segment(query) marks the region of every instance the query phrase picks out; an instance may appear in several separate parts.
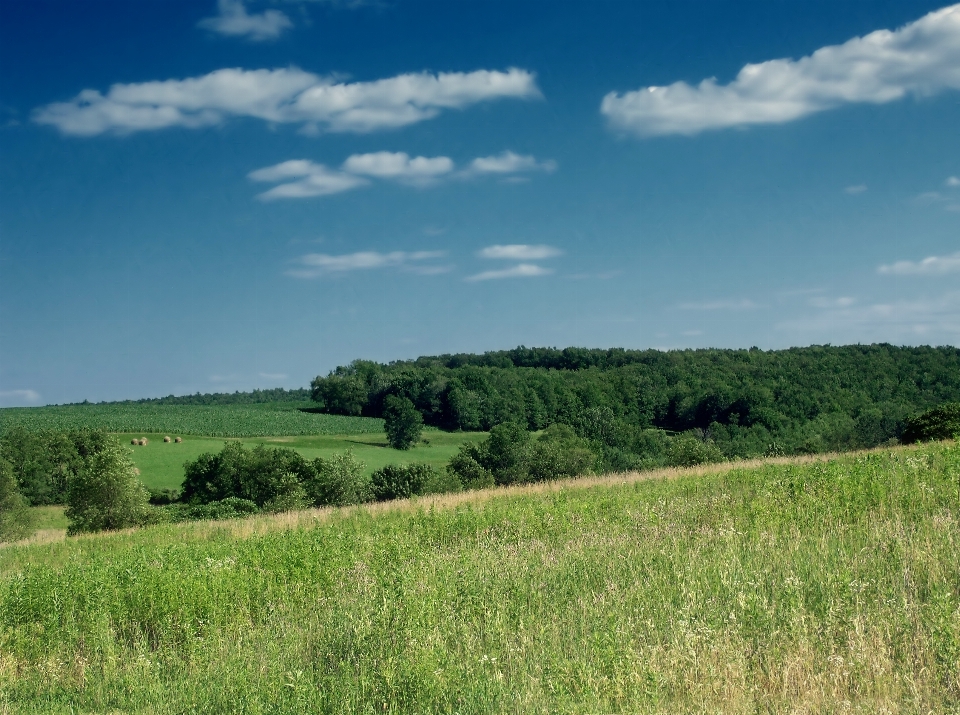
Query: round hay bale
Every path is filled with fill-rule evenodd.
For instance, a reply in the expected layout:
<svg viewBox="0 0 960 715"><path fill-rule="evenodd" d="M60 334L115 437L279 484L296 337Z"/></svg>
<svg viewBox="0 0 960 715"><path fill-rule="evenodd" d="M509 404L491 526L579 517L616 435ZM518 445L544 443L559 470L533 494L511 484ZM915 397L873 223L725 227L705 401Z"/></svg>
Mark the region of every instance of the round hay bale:
<svg viewBox="0 0 960 715"><path fill-rule="evenodd" d="M133 438L132 440L131 438L131 444L134 445L139 445L139 441L137 438Z"/></svg>
<svg viewBox="0 0 960 715"><path fill-rule="evenodd" d="M141 438L139 442L139 443L141 446L145 446L149 443L148 442L147 438Z"/></svg>
<svg viewBox="0 0 960 715"><path fill-rule="evenodd" d="M183 441L182 437L179 437L179 436L175 438L175 443L180 443Z"/></svg>
<svg viewBox="0 0 960 715"><path fill-rule="evenodd" d="M165 443L169 443L171 442L171 438L168 436L164 436L163 441Z"/></svg>

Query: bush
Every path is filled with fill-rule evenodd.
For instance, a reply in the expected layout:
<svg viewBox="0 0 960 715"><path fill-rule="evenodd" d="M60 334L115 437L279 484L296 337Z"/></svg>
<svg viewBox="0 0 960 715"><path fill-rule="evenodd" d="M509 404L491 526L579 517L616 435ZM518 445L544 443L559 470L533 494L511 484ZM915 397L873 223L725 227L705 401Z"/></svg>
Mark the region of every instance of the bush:
<svg viewBox="0 0 960 715"><path fill-rule="evenodd" d="M906 444L924 441L951 439L960 434L960 403L945 403L908 420L900 440Z"/></svg>
<svg viewBox="0 0 960 715"><path fill-rule="evenodd" d="M261 511L253 501L232 497L228 498L203 504L173 504L159 507L156 511L164 516L167 521L178 522L196 520L220 520L245 517Z"/></svg>
<svg viewBox="0 0 960 715"><path fill-rule="evenodd" d="M578 437L569 426L560 424L551 425L535 440L520 424L504 423L493 428L485 443L464 445L448 466L448 471L459 479L464 487L474 489L495 485L503 485L565 478L589 473L597 461L586 440Z"/></svg>
<svg viewBox="0 0 960 715"><path fill-rule="evenodd" d="M115 439L109 438L100 450L85 457L83 466L70 481L68 488L66 516L69 520L68 534L120 529L142 524L150 518L149 493L136 476L133 464L126 450Z"/></svg>
<svg viewBox="0 0 960 715"><path fill-rule="evenodd" d="M33 516L29 509L27 500L20 494L12 466L0 455L0 541L10 541L20 539L30 535L33 530Z"/></svg>
<svg viewBox="0 0 960 715"><path fill-rule="evenodd" d="M405 465L389 465L375 472L371 478L371 485L374 498L379 501L410 498L417 495L441 493L462 490L462 483L453 475L436 469L428 464L415 464Z"/></svg>
<svg viewBox="0 0 960 715"><path fill-rule="evenodd" d="M383 417L385 430L389 444L395 449L406 450L419 441L421 436L423 421L422 415L408 398L392 395L388 395L384 401Z"/></svg>
<svg viewBox="0 0 960 715"><path fill-rule="evenodd" d="M373 499L370 481L363 473L365 465L354 457L349 450L344 453L335 455L329 459L317 458L311 462L312 476L305 484L306 494L316 506L342 506L367 502Z"/></svg>
<svg viewBox="0 0 960 715"><path fill-rule="evenodd" d="M692 434L683 434L672 439L667 454L667 461L670 466L679 467L686 467L723 461L724 457L719 448L711 441L702 439Z"/></svg>
<svg viewBox="0 0 960 715"><path fill-rule="evenodd" d="M178 490L166 488L162 489L154 488L148 488L150 505L159 506L173 504L179 501L180 493Z"/></svg>

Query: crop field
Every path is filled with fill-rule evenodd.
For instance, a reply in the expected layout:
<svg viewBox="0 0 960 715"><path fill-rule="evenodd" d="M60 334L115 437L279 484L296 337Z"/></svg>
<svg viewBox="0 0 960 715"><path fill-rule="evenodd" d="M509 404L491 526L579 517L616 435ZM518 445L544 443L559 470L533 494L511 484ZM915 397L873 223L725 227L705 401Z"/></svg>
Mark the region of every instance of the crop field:
<svg viewBox="0 0 960 715"><path fill-rule="evenodd" d="M344 510L317 510L227 522L171 525L0 549L0 699L11 712L466 713L956 713L960 707L960 447L949 443L815 461L608 477L453 495Z"/></svg>
<svg viewBox="0 0 960 715"><path fill-rule="evenodd" d="M423 441L408 450L399 451L389 447L381 427L379 434L263 437L243 439L243 444L248 447L264 444L273 447L293 448L309 459L317 457L330 458L333 454L351 450L357 458L366 465L365 473L369 474L388 464L427 463L442 469L464 442L486 439L486 433L450 433L428 428L423 431ZM180 488L184 475L183 462L196 459L203 452L219 452L225 443L223 438L186 435L182 443L163 443L163 434L136 433L119 433L120 440L128 446L132 438L148 437L148 444L144 446L130 447L131 455L145 485L154 488Z"/></svg>
<svg viewBox="0 0 960 715"><path fill-rule="evenodd" d="M66 430L78 428L101 429L108 432L130 432L201 435L217 437L247 437L383 433L383 420L374 418L354 417L316 413L314 403L279 402L275 403L210 406L198 405L112 404L82 404L59 406L0 409L0 432L15 425L33 429L49 429Z"/></svg>

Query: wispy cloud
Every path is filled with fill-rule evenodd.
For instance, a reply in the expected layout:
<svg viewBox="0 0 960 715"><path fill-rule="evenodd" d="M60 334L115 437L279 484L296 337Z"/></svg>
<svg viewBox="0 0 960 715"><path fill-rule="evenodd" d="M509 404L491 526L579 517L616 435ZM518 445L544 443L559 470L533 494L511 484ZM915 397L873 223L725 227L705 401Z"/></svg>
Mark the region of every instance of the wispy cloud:
<svg viewBox="0 0 960 715"><path fill-rule="evenodd" d="M939 296L823 309L813 315L781 322L776 327L793 335L799 340L825 341L835 339L848 343L856 341L869 342L914 341L918 340L934 343L939 341L953 343L960 337L960 292L953 291Z"/></svg>
<svg viewBox="0 0 960 715"><path fill-rule="evenodd" d="M547 275L553 272L551 269L534 264L520 264L506 269L485 271L468 277L465 280L472 282L481 281L514 278L518 278L537 277Z"/></svg>
<svg viewBox="0 0 960 715"><path fill-rule="evenodd" d="M259 375L261 378L273 381L280 381L288 379L288 375L284 373L268 373L260 372Z"/></svg>
<svg viewBox="0 0 960 715"><path fill-rule="evenodd" d="M455 163L447 156L427 157L421 156L411 157L405 152L379 152L352 155L344 161L339 170L331 169L324 165L305 159L290 160L251 172L247 177L254 181L280 184L258 196L261 200L271 200L283 198L302 198L328 195L342 192L370 184L368 177L417 186L427 186L454 175ZM507 173L509 168L500 168L500 173ZM527 170L519 167L518 171ZM458 175L463 177L465 172Z"/></svg>
<svg viewBox="0 0 960 715"><path fill-rule="evenodd" d="M258 195L259 200L268 201L282 199L314 197L339 193L363 186L370 182L365 179L348 173L332 170L323 165L306 160L292 160L251 172L248 176L251 180L261 182L284 182Z"/></svg>
<svg viewBox="0 0 960 715"><path fill-rule="evenodd" d="M344 163L342 167L345 171L355 174L372 176L383 179L390 179L413 184L425 184L453 171L454 163L449 157L441 156L430 158L420 156L412 158L404 152L394 152L380 151L380 152L352 155Z"/></svg>
<svg viewBox="0 0 960 715"><path fill-rule="evenodd" d="M396 251L385 253L370 251L363 251L350 254L336 255L317 253L306 254L297 259L298 268L288 271L288 275L299 278L315 278L327 274L388 268L401 268L425 275L447 272L450 267L433 264L422 264L422 262L438 259L446 255L444 251L420 251L414 252Z"/></svg>
<svg viewBox="0 0 960 715"><path fill-rule="evenodd" d="M845 187L844 192L851 195L855 195L863 193L867 191L867 186L864 184L857 185L853 185Z"/></svg>
<svg viewBox="0 0 960 715"><path fill-rule="evenodd" d="M242 0L218 0L218 15L201 20L198 24L199 27L227 36L245 37L254 41L260 41L276 39L286 30L292 28L293 24L287 15L278 10L270 9L258 14L249 14Z"/></svg>
<svg viewBox="0 0 960 715"><path fill-rule="evenodd" d="M601 111L615 128L645 136L677 134L692 135L708 129L787 122L852 103L882 104L900 99L907 95L927 96L949 89L960 89L960 4L935 11L895 31L879 30L840 45L826 46L799 60L779 59L744 66L733 82L721 86L715 78L707 78L695 87L681 81L664 87L651 86L621 94L612 91L603 98Z"/></svg>
<svg viewBox="0 0 960 715"><path fill-rule="evenodd" d="M821 308L846 308L856 304L856 299L848 296L843 296L835 298L824 297L823 296L811 298L808 302L810 306Z"/></svg>
<svg viewBox="0 0 960 715"><path fill-rule="evenodd" d="M689 302L681 303L675 307L681 310L710 311L727 310L737 311L738 310L751 310L759 307L756 303L747 299L731 299L729 300L721 300L702 302Z"/></svg>
<svg viewBox="0 0 960 715"><path fill-rule="evenodd" d="M486 247L478 252L478 257L490 259L527 260L540 260L555 257L562 254L561 250L548 245L509 244L505 245L494 245Z"/></svg>
<svg viewBox="0 0 960 715"><path fill-rule="evenodd" d="M509 150L497 155L475 158L463 173L468 176L488 174L513 174L524 172L544 171L549 173L556 170L557 164L554 160L538 161L533 155L519 155Z"/></svg>
<svg viewBox="0 0 960 715"><path fill-rule="evenodd" d="M945 186L952 188L960 187L960 178L954 176L950 176L944 181Z"/></svg>
<svg viewBox="0 0 960 715"><path fill-rule="evenodd" d="M878 269L878 273L888 275L915 275L928 276L943 275L960 272L960 252L945 256L931 256L916 262L904 260L887 265L881 265Z"/></svg>
<svg viewBox="0 0 960 715"><path fill-rule="evenodd" d="M250 117L273 123L296 123L317 131L362 133L397 128L434 118L444 110L461 109L480 102L505 98L528 99L541 97L533 73L514 67L505 71L480 70L467 73L411 73L369 82L339 82L294 67L270 70L221 69L199 77L114 85L104 94L95 89L85 89L70 101L48 104L34 111L33 121L54 126L66 135L91 136L107 133L123 134L174 127L194 128L219 124L231 117Z"/></svg>
<svg viewBox="0 0 960 715"><path fill-rule="evenodd" d="M0 400L18 403L25 403L34 404L40 401L41 397L37 391L30 389L16 389L14 390L6 390L0 391Z"/></svg>

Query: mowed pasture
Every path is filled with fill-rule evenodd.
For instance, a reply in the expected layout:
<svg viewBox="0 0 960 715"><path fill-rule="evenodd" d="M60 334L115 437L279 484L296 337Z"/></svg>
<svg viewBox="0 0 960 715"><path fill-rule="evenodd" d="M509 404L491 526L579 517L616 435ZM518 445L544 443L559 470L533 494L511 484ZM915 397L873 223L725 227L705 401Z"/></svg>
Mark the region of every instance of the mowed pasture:
<svg viewBox="0 0 960 715"><path fill-rule="evenodd" d="M349 450L364 463L367 475L388 464L427 463L442 469L464 442L483 440L486 433L449 433L434 429L424 429L422 441L408 450L400 451L390 448L381 428L380 434L362 434L264 437L240 439L245 447L254 447L260 444L295 449L308 459L319 457L328 458L337 453ZM130 448L133 460L145 485L152 488L179 488L183 480L185 462L196 458L204 452L219 452L224 444L224 437L185 435L181 443L163 443L164 434L138 432L118 432L119 439ZM146 437L149 442L143 446L132 446L131 439Z"/></svg>
<svg viewBox="0 0 960 715"><path fill-rule="evenodd" d="M958 712L960 696L960 447L948 443L837 457L592 478L336 510L316 510L241 520L167 525L0 549L0 699L12 712L473 713L878 713Z"/></svg>
<svg viewBox="0 0 960 715"><path fill-rule="evenodd" d="M168 405L125 403L83 404L56 406L0 409L0 432L14 426L21 426L33 430L45 429L64 430L83 428L96 429L115 433L137 431L147 434L201 435L219 437L256 437L279 436L383 434L383 420L375 418L355 417L319 413L312 402L278 402L274 403L223 405Z"/></svg>

